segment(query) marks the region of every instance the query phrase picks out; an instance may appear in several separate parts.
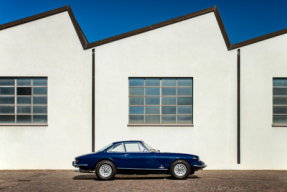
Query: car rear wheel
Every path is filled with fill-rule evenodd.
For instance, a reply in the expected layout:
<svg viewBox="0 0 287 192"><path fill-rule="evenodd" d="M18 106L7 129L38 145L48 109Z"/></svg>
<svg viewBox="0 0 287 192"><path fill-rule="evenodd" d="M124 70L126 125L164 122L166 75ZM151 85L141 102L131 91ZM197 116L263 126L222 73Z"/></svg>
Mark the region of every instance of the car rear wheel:
<svg viewBox="0 0 287 192"><path fill-rule="evenodd" d="M173 177L177 179L186 179L191 172L191 168L188 162L187 162L183 160L177 160L173 162L170 167L170 172L172 176Z"/></svg>
<svg viewBox="0 0 287 192"><path fill-rule="evenodd" d="M96 170L95 171L98 178L102 180L108 180L113 179L116 174L117 170L116 167L113 162L112 162L108 160L102 160L104 161L100 161L96 166Z"/></svg>

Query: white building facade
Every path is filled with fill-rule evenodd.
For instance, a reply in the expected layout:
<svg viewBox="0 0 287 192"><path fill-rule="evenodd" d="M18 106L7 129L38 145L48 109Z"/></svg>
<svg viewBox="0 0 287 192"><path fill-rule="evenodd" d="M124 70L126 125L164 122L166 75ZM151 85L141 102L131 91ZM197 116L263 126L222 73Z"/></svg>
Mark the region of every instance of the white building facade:
<svg viewBox="0 0 287 192"><path fill-rule="evenodd" d="M286 66L287 29L233 45L229 41L216 7L209 8L204 10L93 43L88 43L69 6L68 6L0 26L0 169L73 169L71 163L75 156L94 151L114 141L125 140L143 140L150 145L163 151L197 154L208 165L207 169L268 169L287 170L287 144L287 73Z"/></svg>

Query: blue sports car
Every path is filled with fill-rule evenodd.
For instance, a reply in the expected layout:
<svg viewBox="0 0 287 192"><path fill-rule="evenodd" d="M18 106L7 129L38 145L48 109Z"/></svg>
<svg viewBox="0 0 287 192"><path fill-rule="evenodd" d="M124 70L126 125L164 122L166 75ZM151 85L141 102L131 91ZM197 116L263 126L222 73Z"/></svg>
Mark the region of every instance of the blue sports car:
<svg viewBox="0 0 287 192"><path fill-rule="evenodd" d="M99 179L106 180L112 179L117 174L170 174L177 179L185 179L191 174L206 167L205 163L200 160L198 156L189 154L173 153L160 152L159 150L154 149L144 142L135 140L133 141L121 141L112 143L104 147L95 153L88 154L76 157L72 164L75 167L79 167L80 172L89 173L94 171Z"/></svg>

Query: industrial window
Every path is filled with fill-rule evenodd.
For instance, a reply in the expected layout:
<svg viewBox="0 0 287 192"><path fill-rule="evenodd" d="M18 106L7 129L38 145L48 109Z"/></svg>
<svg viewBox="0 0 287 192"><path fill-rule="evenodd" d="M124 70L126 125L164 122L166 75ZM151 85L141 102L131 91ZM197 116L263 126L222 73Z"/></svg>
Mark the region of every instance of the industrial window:
<svg viewBox="0 0 287 192"><path fill-rule="evenodd" d="M8 78L0 78L0 125L3 124L47 124L47 78Z"/></svg>
<svg viewBox="0 0 287 192"><path fill-rule="evenodd" d="M193 78L129 78L129 124L193 124L193 113L192 115L193 107L193 85Z"/></svg>

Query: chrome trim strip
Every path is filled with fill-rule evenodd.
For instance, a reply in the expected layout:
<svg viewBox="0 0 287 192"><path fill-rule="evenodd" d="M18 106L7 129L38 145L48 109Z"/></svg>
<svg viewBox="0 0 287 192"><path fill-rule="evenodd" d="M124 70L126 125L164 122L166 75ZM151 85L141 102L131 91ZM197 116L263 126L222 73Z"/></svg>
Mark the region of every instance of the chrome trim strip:
<svg viewBox="0 0 287 192"><path fill-rule="evenodd" d="M193 167L195 167L204 168L208 166L206 165L193 165Z"/></svg>
<svg viewBox="0 0 287 192"><path fill-rule="evenodd" d="M123 169L136 170L169 170L167 169L152 169L138 168L122 168L118 167L117 169Z"/></svg>
<svg viewBox="0 0 287 192"><path fill-rule="evenodd" d="M88 164L76 164L75 160L74 162L73 160L72 165L75 167L84 166L88 166Z"/></svg>

